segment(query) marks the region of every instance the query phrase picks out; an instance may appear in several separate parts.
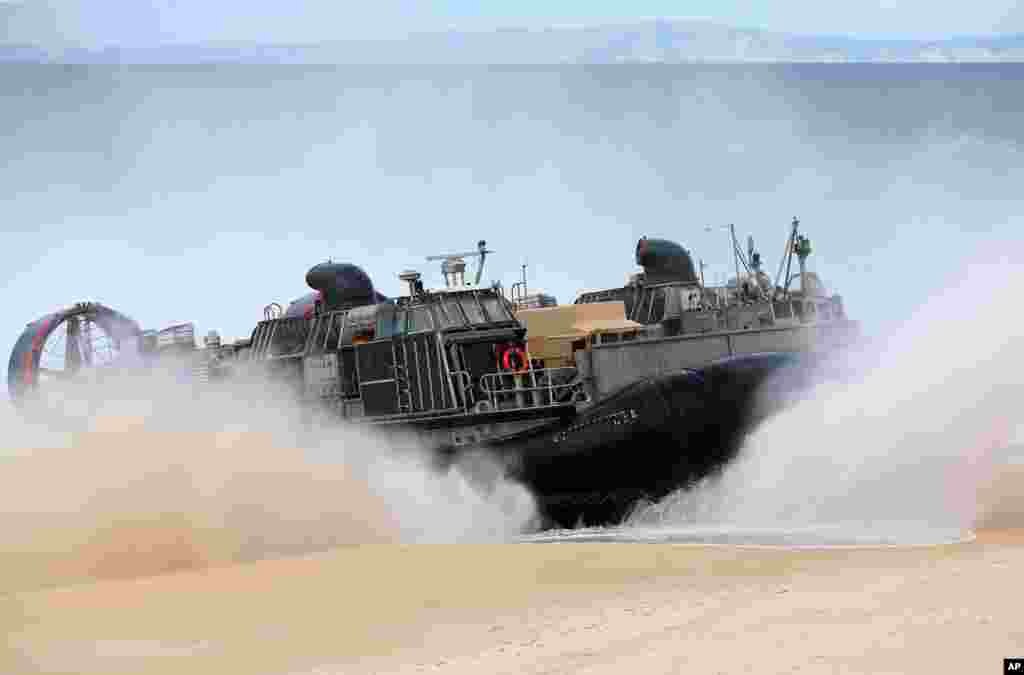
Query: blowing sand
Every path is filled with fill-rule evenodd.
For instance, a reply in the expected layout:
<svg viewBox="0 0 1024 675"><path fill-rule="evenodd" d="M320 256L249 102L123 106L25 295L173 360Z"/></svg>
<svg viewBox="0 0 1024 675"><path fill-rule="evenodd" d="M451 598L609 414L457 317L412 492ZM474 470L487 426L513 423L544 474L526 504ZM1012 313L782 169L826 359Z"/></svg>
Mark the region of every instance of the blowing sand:
<svg viewBox="0 0 1024 675"><path fill-rule="evenodd" d="M375 544L339 547L325 553L40 589L10 587L0 601L0 624L7 637L0 673L246 673L325 675L339 673L659 673L692 672L995 673L1005 657L1024 656L1024 626L1019 589L1024 547L1024 501L1024 467L1001 470L982 492L986 515L974 541L933 547L795 550L644 544L415 545Z"/></svg>

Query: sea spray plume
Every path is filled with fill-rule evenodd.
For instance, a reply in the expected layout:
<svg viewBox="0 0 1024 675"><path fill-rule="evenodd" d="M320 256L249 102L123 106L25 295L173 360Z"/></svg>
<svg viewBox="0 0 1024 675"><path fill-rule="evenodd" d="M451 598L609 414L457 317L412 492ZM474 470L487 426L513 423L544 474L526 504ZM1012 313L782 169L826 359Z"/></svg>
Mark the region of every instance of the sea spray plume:
<svg viewBox="0 0 1024 675"><path fill-rule="evenodd" d="M305 412L266 385L199 388L158 377L130 376L96 389L68 393L51 413L50 425L23 423L19 434L4 438L4 470L0 476L0 548L9 564L3 587L11 590L102 578L142 576L276 556L309 553L348 543L503 541L531 527L537 511L527 490L505 480L495 464L487 464L490 474L458 465L444 472L435 468L427 451L412 437L380 434L340 423L303 430L300 422Z"/></svg>
<svg viewBox="0 0 1024 675"><path fill-rule="evenodd" d="M898 328L823 361L822 369L857 374L843 382L822 382L783 413L770 419L748 437L736 460L717 475L654 504L638 508L627 521L629 525L712 526L750 529L861 528L874 532L891 531L895 540L928 530L965 531L979 518L975 496L979 480L990 474L990 452L1020 420L1019 402L1024 394L1021 354L1024 346L1024 319L1013 309L1020 304L1018 287L1024 250L1020 240L986 245L938 285L936 291Z"/></svg>

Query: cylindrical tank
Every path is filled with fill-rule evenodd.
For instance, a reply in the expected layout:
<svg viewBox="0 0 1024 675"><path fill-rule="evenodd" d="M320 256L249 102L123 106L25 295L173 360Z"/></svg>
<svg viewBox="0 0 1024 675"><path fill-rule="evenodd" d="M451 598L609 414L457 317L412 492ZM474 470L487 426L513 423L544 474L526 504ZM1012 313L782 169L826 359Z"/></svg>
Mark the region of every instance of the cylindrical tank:
<svg viewBox="0 0 1024 675"><path fill-rule="evenodd" d="M368 275L359 266L343 263L326 262L316 265L309 270L306 276L306 285L320 292L325 309L332 310L378 303L381 296L376 292Z"/></svg>
<svg viewBox="0 0 1024 675"><path fill-rule="evenodd" d="M697 279L692 259L688 251L675 242L662 239L650 239L643 237L638 242L636 249L636 263L644 268L646 280L650 282L682 281L696 283Z"/></svg>

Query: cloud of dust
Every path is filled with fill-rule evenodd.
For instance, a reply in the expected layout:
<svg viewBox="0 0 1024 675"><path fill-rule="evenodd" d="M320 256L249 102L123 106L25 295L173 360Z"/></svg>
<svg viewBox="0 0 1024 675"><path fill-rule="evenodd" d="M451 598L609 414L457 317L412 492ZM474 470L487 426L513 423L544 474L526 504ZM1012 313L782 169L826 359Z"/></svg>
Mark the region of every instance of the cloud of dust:
<svg viewBox="0 0 1024 675"><path fill-rule="evenodd" d="M63 391L30 416L7 411L0 460L0 550L5 560L5 591L95 579L135 577L284 555L306 554L346 544L503 541L533 527L536 510L528 490L505 479L499 466L483 456L442 471L413 436L383 435L350 425L323 423L305 431L301 425L303 411L263 383L199 388L154 375L106 384L96 391Z"/></svg>
<svg viewBox="0 0 1024 675"><path fill-rule="evenodd" d="M865 341L825 362L815 387L784 412L770 419L749 436L737 459L719 474L653 505L641 505L627 521L628 525L711 526L792 531L818 527L849 527L868 532L965 531L988 524L995 513L1017 515L1016 524L1023 524L1021 471L1017 471L1015 490L998 480L1005 466L1004 451L1022 421L1024 321L1019 311L1019 283L1024 244L1015 242L991 242L963 260L967 263L947 279L936 273L936 291L897 330ZM844 384L826 383L823 372L837 368L857 374Z"/></svg>

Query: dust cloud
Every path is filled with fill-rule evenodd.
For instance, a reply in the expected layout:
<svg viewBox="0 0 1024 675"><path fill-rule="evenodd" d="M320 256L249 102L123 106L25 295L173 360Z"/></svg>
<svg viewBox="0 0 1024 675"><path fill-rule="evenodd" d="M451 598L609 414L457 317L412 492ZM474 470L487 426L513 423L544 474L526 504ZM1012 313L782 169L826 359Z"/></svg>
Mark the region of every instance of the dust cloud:
<svg viewBox="0 0 1024 675"><path fill-rule="evenodd" d="M736 531L790 533L845 533L847 541L863 535L893 543L934 542L993 522L1024 524L1018 469L1016 490L1007 487L1008 450L1024 419L1019 412L1024 389L1021 367L1024 321L1019 312L1019 281L1024 249L1021 241L994 242L965 258L965 266L944 280L937 272L935 291L896 331L866 341L825 361L815 387L781 415L769 419L749 436L736 461L717 474L656 504L641 504L627 520L627 526L677 528L709 527ZM846 384L825 384L824 372L856 373ZM779 382L770 382L764 392L771 392Z"/></svg>
<svg viewBox="0 0 1024 675"><path fill-rule="evenodd" d="M5 591L104 579L137 577L287 555L300 555L349 544L479 542L504 541L532 527L537 509L527 489L505 480L499 467L484 456L446 470L438 469L415 438L379 435L353 426L326 424L302 430L302 411L265 385L199 389L156 376L104 384L99 390L65 391L28 415L6 410L0 464L0 550L5 560Z"/></svg>

